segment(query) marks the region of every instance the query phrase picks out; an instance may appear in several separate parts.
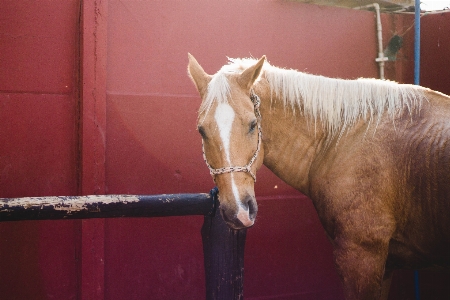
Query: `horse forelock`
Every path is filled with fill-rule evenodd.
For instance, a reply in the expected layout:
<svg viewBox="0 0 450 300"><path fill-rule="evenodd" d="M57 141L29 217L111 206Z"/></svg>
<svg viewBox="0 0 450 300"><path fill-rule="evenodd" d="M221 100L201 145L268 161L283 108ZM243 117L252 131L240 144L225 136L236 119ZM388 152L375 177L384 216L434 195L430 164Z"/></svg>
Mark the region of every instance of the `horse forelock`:
<svg viewBox="0 0 450 300"><path fill-rule="evenodd" d="M372 122L374 118L377 123L386 111L391 120L400 115L406 110L411 114L420 109L424 98L424 89L417 86L400 84L390 81L362 78L354 80L338 79L308 74L291 69L285 69L272 66L266 60L259 78L263 74L269 83L272 96L281 101L286 109L290 110L296 115L304 115L315 121L320 120L325 128L333 134L351 126L361 119ZM229 64L223 66L213 77L208 86L207 94L199 110L199 115L203 113L207 114L214 102L227 103L231 97L231 89L227 76L240 73L247 68L255 64L257 60L249 58L239 59L229 58ZM254 83L258 84L259 77Z"/></svg>
<svg viewBox="0 0 450 300"><path fill-rule="evenodd" d="M235 74L239 74L247 68L251 66L257 62L257 60L249 58L237 59L232 58L228 58L229 64L223 66L212 78L208 85L207 92L205 98L204 98L199 110L199 116L203 113L207 115L212 105L216 102L219 104L224 104L228 103L231 98L231 90L228 78L229 75ZM260 80L258 78L256 81Z"/></svg>

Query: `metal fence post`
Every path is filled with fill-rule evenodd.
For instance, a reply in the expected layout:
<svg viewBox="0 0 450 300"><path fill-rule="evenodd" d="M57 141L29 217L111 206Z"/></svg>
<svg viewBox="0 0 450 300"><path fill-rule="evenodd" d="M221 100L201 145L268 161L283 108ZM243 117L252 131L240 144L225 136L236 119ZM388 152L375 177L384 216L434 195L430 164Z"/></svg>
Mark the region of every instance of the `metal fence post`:
<svg viewBox="0 0 450 300"><path fill-rule="evenodd" d="M206 287L206 300L228 300L243 299L244 261L244 252L247 229L237 230L230 229L226 224L222 218L219 211L218 192L217 188L211 190L211 195L215 201L215 206L211 213L205 216L201 232L202 236L204 256Z"/></svg>

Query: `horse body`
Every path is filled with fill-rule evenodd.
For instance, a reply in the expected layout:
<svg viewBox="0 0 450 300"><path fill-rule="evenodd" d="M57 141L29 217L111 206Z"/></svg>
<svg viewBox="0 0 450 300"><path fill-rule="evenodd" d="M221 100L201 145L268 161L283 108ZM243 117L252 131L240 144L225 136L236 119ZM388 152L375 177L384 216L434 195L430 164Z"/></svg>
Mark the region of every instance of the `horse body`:
<svg viewBox="0 0 450 300"><path fill-rule="evenodd" d="M255 148L255 136L249 133L248 124L255 118L249 96L253 92L261 98L261 126L263 134L261 157L255 164L255 171L263 163L280 178L309 197L313 202L321 222L333 246L335 263L343 282L346 299L380 299L381 295L387 298L390 278L393 269L431 266L436 265L449 266L450 262L450 183L450 125L447 120L450 115L450 100L448 96L419 87L394 85L390 87L377 81L357 83L331 80L330 84L344 84L333 89L336 95L328 93L332 99L321 107L311 102L301 90L289 90L287 78L282 79L283 92L278 93L274 87L274 69L262 59L258 61L242 61L224 69L224 74L214 74L228 79L230 90L227 105L240 116L230 123L230 140L236 139L226 156L222 155L223 139L213 139L214 128L218 126L210 117L220 104L204 100L199 118L199 128L209 127L207 136L203 136L207 158L218 166L245 165ZM252 225L257 211L252 177L245 173L231 173L213 176L220 190L220 199L224 218L234 229ZM380 103L360 97L348 105L344 103L350 89L357 85L374 90L373 94L382 89L391 89L401 96ZM213 77L204 77L208 88L202 86L195 60L191 57L190 73L204 99L214 86L210 83ZM325 96L312 86L309 95ZM393 92L385 91L379 95L389 98ZM339 112L327 111L326 104ZM328 79L318 78L326 86ZM282 70L283 76L293 71Z"/></svg>
<svg viewBox="0 0 450 300"><path fill-rule="evenodd" d="M402 128L392 134L393 138L389 145L389 149L396 160L392 167L396 172L392 176L398 180L395 186L397 193L394 210L397 222L397 229L391 240L390 255L386 264L390 267L425 267L433 265L450 266L450 219L447 213L450 208L450 143L450 125L448 121L450 114L450 103L449 98L441 94L429 91L426 96L429 100L420 115L413 120L405 123Z"/></svg>
<svg viewBox="0 0 450 300"><path fill-rule="evenodd" d="M394 268L417 268L438 265L448 266L450 251L450 219L446 213L450 210L450 143L450 125L447 120L450 115L450 100L439 93L425 92L428 100L420 112L412 116L406 112L395 120L384 119L378 126L361 121L356 124L340 138L336 137L330 142L320 123L313 130L307 121L285 111L284 104L278 99L272 99L256 86L254 91L263 95L261 108L264 137L264 164L283 180L311 198L334 249L335 261L342 278L355 284L348 284L346 293L348 299L377 299L384 274L388 278ZM363 291L361 287L373 280L373 285L366 285L367 290Z"/></svg>

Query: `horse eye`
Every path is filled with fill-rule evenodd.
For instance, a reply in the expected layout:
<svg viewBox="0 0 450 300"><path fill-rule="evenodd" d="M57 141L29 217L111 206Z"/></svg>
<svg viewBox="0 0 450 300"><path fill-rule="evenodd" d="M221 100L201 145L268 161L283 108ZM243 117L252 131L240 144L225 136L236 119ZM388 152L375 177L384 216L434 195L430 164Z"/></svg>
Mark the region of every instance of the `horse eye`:
<svg viewBox="0 0 450 300"><path fill-rule="evenodd" d="M206 139L207 138L204 128L202 126L198 126L198 130L203 139Z"/></svg>
<svg viewBox="0 0 450 300"><path fill-rule="evenodd" d="M250 124L249 131L249 133L253 133L254 132L256 127L257 127L257 120L253 120Z"/></svg>

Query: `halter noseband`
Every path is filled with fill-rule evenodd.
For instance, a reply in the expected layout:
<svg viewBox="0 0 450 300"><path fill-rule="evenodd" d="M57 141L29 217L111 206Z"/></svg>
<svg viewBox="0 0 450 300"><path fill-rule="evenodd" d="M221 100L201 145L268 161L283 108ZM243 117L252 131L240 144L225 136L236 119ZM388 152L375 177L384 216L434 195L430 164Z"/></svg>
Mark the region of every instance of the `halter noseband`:
<svg viewBox="0 0 450 300"><path fill-rule="evenodd" d="M257 118L258 130L258 139L257 148L249 163L242 167L236 166L230 167L226 167L215 169L211 167L207 160L205 153L203 139L202 140L202 147L203 157L206 164L209 169L211 176L217 175L234 172L246 172L250 174L256 183L256 175L251 171L251 167L258 155L260 151L261 142L262 138L261 121L261 116L259 108L260 106L260 99L257 95L252 92L250 95L251 100L254 105L254 111Z"/></svg>

